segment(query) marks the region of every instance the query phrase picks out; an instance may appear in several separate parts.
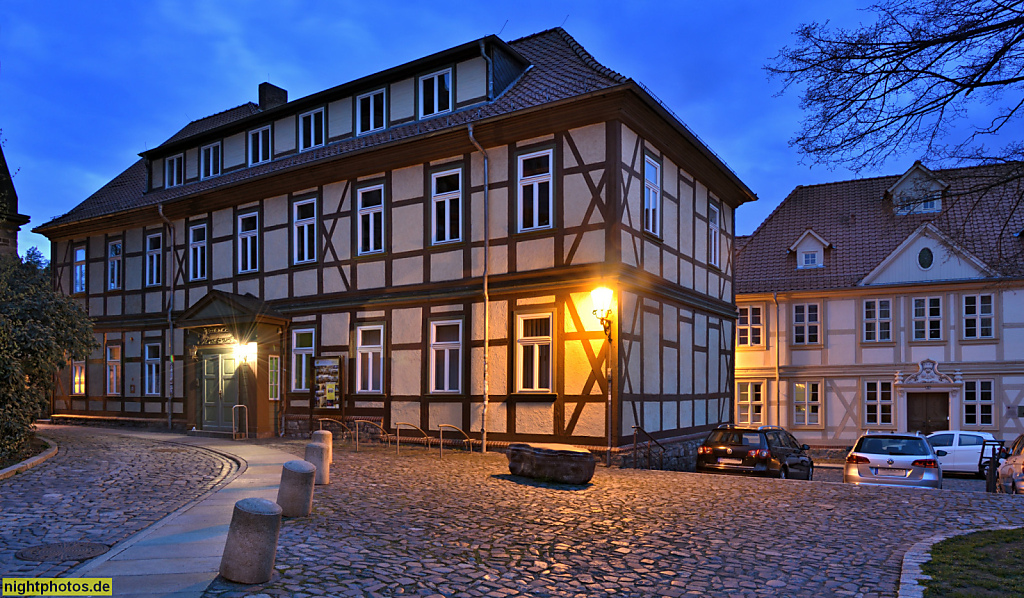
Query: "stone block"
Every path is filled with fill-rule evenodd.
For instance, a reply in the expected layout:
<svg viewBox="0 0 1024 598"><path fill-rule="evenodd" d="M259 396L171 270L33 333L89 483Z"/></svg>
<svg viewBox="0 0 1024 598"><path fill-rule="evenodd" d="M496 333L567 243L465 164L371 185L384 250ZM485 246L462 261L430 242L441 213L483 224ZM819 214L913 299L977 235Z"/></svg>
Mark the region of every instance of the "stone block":
<svg viewBox="0 0 1024 598"><path fill-rule="evenodd" d="M563 444L514 443L509 446L507 453L509 469L512 474L540 480L579 485L588 483L592 479L597 461L590 451Z"/></svg>
<svg viewBox="0 0 1024 598"><path fill-rule="evenodd" d="M321 430L312 432L312 442L326 444L328 448L328 454L327 463L333 463L333 432L326 430Z"/></svg>
<svg viewBox="0 0 1024 598"><path fill-rule="evenodd" d="M276 551L281 523L282 509L278 504L264 498L249 498L236 501L220 566L220 575L233 582L247 584L265 583L271 579L274 569Z"/></svg>
<svg viewBox="0 0 1024 598"><path fill-rule="evenodd" d="M322 443L313 442L306 445L305 452L305 460L313 464L316 467L315 480L316 485L325 485L330 483L330 477L329 472L330 468L329 453L329 446Z"/></svg>
<svg viewBox="0 0 1024 598"><path fill-rule="evenodd" d="M314 489L316 467L312 463L302 460L287 461L283 466L277 501L282 510L282 517L307 517L311 513Z"/></svg>

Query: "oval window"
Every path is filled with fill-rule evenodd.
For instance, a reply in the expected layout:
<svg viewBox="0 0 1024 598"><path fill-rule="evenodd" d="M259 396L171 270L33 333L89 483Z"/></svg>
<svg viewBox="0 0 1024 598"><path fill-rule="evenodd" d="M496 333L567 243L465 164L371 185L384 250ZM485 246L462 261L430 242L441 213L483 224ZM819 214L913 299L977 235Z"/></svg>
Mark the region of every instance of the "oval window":
<svg viewBox="0 0 1024 598"><path fill-rule="evenodd" d="M926 247L920 250L918 257L918 261L921 268L927 270L932 266L934 257L931 249Z"/></svg>

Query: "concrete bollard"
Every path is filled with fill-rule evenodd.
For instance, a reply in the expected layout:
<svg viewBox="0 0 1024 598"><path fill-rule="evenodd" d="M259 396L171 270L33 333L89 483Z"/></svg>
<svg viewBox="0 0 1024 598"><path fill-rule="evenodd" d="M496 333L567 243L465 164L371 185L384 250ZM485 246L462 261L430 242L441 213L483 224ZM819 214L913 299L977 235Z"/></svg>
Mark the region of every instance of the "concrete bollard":
<svg viewBox="0 0 1024 598"><path fill-rule="evenodd" d="M220 575L233 582L248 584L265 583L271 579L274 569L276 551L281 522L282 508L277 504L264 498L249 498L236 501L220 566Z"/></svg>
<svg viewBox="0 0 1024 598"><path fill-rule="evenodd" d="M316 469L315 478L316 485L325 485L330 483L330 462L328 459L328 453L329 449L327 445L320 443L308 443L305 449L305 460L314 465Z"/></svg>
<svg viewBox="0 0 1024 598"><path fill-rule="evenodd" d="M333 463L333 436L332 432L325 430L321 430L319 431L314 431L312 435L312 442L326 444L328 448L328 456L327 463Z"/></svg>
<svg viewBox="0 0 1024 598"><path fill-rule="evenodd" d="M285 463L283 467L277 500L277 504L281 507L283 517L306 517L310 515L312 506L316 468L312 463L302 460L293 460Z"/></svg>

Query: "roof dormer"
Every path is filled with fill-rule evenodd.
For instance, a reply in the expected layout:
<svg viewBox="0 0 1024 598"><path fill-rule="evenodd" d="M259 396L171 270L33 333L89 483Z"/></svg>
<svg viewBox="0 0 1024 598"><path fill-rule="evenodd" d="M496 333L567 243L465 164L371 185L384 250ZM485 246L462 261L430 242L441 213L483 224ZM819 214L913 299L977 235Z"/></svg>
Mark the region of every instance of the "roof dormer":
<svg viewBox="0 0 1024 598"><path fill-rule="evenodd" d="M886 192L886 196L892 200L895 213L902 215L911 214L934 213L942 212L942 197L949 184L939 178L919 161L916 161L913 166L892 185Z"/></svg>
<svg viewBox="0 0 1024 598"><path fill-rule="evenodd" d="M796 265L797 269L805 269L820 268L824 267L824 249L833 247L831 243L811 229L807 229L800 236L790 247L788 251L796 255Z"/></svg>

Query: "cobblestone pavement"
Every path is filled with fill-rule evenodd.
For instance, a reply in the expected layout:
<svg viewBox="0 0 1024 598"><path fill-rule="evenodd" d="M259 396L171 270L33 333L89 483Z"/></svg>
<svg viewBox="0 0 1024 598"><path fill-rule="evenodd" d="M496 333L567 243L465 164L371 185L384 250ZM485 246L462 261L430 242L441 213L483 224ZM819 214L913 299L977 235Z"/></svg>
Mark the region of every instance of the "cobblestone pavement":
<svg viewBox="0 0 1024 598"><path fill-rule="evenodd" d="M205 591L207 597L260 596L638 596L896 596L903 554L918 541L940 533L962 532L999 525L1024 526L1024 500L975 492L853 487L839 483L768 480L700 474L599 468L590 486L559 487L510 476L504 455L446 452L442 461L434 450L404 448L398 458L391 449L363 447L359 454L337 442L330 486L317 486L312 517L285 520L280 534L275 577L267 584L245 587L218 579ZM277 447L301 457L305 441L278 443Z"/></svg>
<svg viewBox="0 0 1024 598"><path fill-rule="evenodd" d="M89 427L39 426L39 434L55 441L59 447L58 454L35 468L0 482L0 572L7 577L57 577L77 565L78 561L52 562L21 561L13 555L22 548L64 541L95 542L112 545L141 530L207 491L224 479L236 467L228 459L201 449L125 436L116 431Z"/></svg>
<svg viewBox="0 0 1024 598"><path fill-rule="evenodd" d="M956 474L944 474L943 481L943 490L951 490L975 492L985 492L985 483L984 479L974 476L966 474L954 473ZM842 483L843 479L843 470L839 468L832 468L816 467L814 474L814 480L824 482L833 482Z"/></svg>

